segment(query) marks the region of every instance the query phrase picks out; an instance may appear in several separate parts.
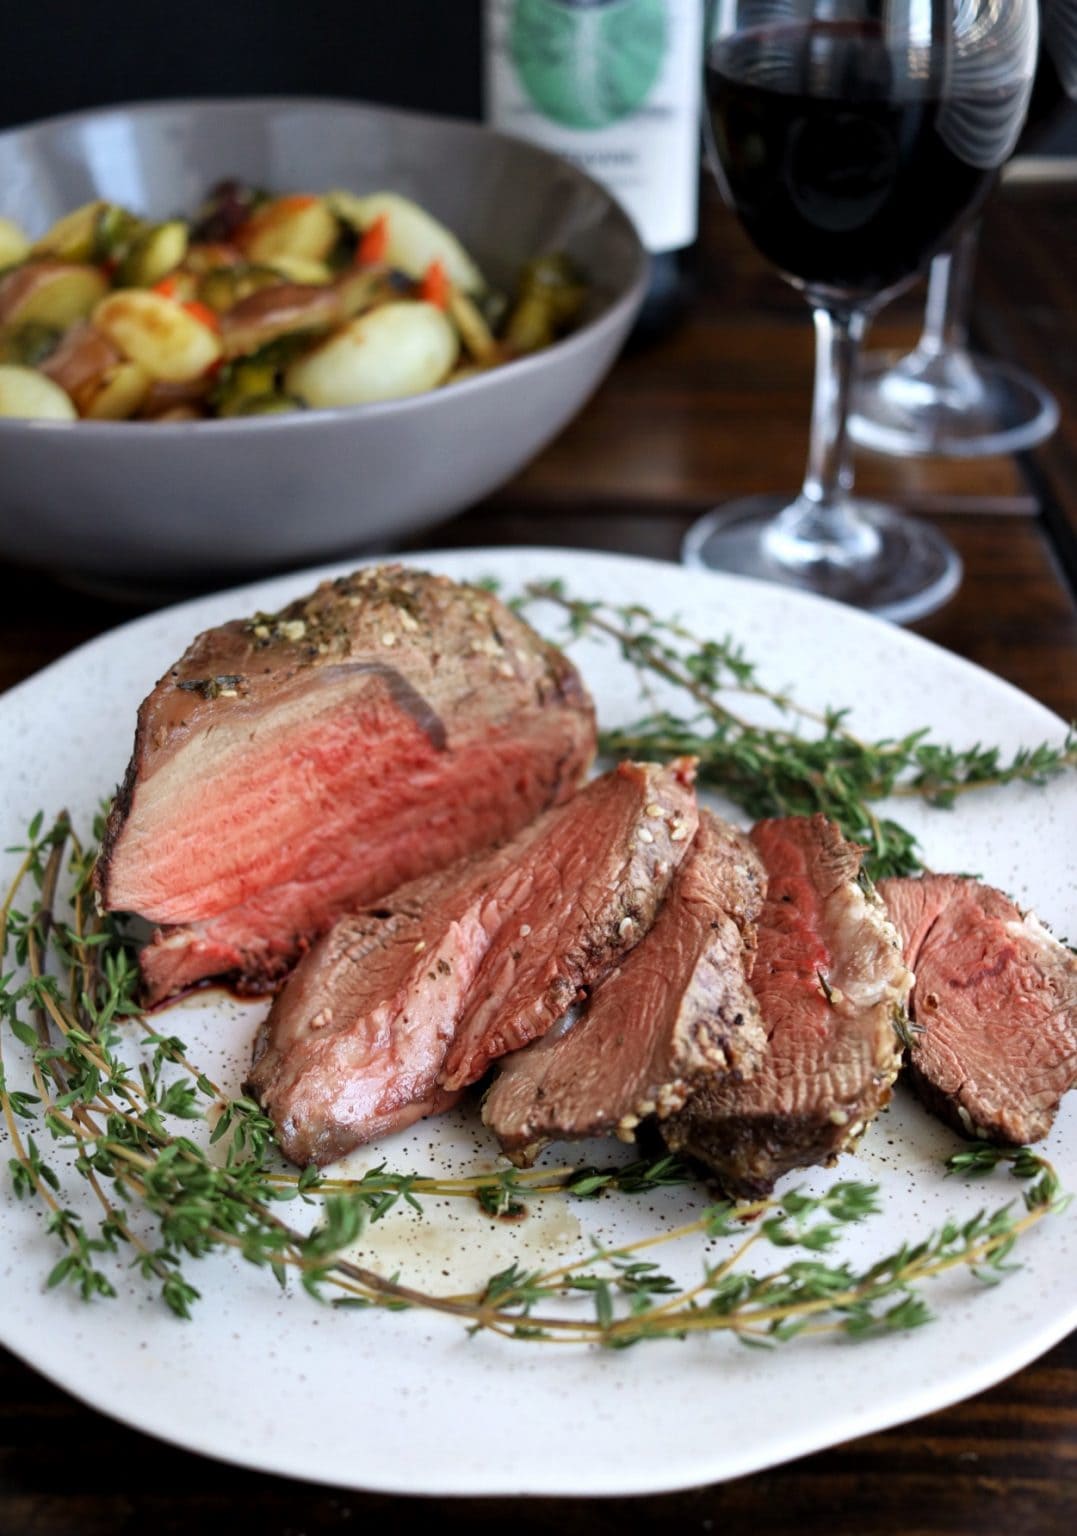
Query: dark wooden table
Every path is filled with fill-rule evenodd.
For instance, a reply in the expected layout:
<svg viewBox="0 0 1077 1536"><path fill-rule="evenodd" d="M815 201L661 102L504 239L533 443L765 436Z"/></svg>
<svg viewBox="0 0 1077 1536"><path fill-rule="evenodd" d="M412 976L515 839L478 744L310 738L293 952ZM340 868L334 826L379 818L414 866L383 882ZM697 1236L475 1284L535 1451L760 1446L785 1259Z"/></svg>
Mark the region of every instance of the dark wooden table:
<svg viewBox="0 0 1077 1536"><path fill-rule="evenodd" d="M1008 1381L954 1408L754 1476L682 1494L626 1501L417 1501L342 1492L237 1470L161 1445L83 1407L0 1350L0 1536L178 1536L251 1524L266 1535L355 1531L368 1521L436 1520L441 1530L601 1533L661 1525L700 1532L859 1533L1070 1536L1077 1520L1077 1334ZM796 487L805 446L811 359L810 327L802 303L764 267L707 192L702 297L690 323L660 346L623 358L588 410L534 465L491 501L432 530L416 547L485 544L562 544L676 559L683 529L710 504L737 493ZM1025 363L1059 394L1064 424L1054 440L1026 460L953 465L862 457L859 482L939 521L965 560L966 582L954 602L918 627L925 635L1010 680L1068 719L1077 717L1077 308L1077 182L1004 187L989 212L977 296L976 331L981 343ZM0 565L0 687L7 687L83 640L131 616L132 611ZM916 296L882 318L875 336L887 345L906 345L916 336ZM541 1433L524 1405L505 1435ZM282 1383L280 1412L288 1415L287 1386ZM864 1370L880 1369L866 1352Z"/></svg>

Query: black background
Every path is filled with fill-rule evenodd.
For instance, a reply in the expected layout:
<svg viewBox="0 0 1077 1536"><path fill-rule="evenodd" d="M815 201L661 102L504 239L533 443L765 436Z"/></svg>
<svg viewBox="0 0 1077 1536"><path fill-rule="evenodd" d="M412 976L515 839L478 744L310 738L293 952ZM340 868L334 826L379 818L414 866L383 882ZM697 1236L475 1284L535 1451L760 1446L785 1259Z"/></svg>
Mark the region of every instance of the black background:
<svg viewBox="0 0 1077 1536"><path fill-rule="evenodd" d="M10 126L57 113L116 102L173 96L306 93L344 96L476 118L481 110L481 0L215 0L38 0L11 0L3 6L5 39L0 46L0 126Z"/></svg>
<svg viewBox="0 0 1077 1536"><path fill-rule="evenodd" d="M1 0L5 32L0 47L0 128L91 106L164 97L253 94L318 94L386 103L458 116L477 117L481 114L482 0L167 0ZM1077 113L1071 109L1037 137L1035 152L1077 152Z"/></svg>

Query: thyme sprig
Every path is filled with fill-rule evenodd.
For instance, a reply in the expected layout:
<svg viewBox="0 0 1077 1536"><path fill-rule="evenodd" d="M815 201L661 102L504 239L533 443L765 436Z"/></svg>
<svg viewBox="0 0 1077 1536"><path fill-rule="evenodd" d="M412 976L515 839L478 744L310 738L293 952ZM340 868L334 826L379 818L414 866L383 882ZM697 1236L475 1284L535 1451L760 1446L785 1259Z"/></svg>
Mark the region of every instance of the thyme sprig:
<svg viewBox="0 0 1077 1536"><path fill-rule="evenodd" d="M400 1204L421 1212L428 1197L475 1200L491 1218L520 1216L535 1199L642 1195L691 1180L691 1171L671 1155L615 1168L497 1169L462 1179L399 1173L381 1164L355 1180L285 1172L274 1160L271 1125L253 1100L228 1096L191 1061L182 1040L148 1027L135 1002L136 969L130 943L113 917L97 915L89 896L93 856L62 815L49 828L36 816L0 914L0 1107L11 1151L7 1166L15 1197L40 1203L46 1231L61 1249L45 1283L72 1286L87 1300L115 1296L115 1275L124 1262L180 1317L188 1318L200 1294L188 1276L190 1262L229 1248L285 1285L292 1274L310 1295L338 1306L431 1309L505 1338L623 1348L647 1340L726 1331L747 1344L774 1345L802 1333L832 1331L857 1339L922 1325L930 1315L917 1287L929 1277L962 1267L989 1284L1006 1275L1017 1239L1065 1203L1054 1169L1034 1152L978 1146L949 1160L952 1173L981 1176L1002 1165L1027 1183L1023 1203L951 1222L860 1270L829 1257L845 1229L878 1211L876 1187L842 1180L817 1197L798 1190L748 1204L716 1203L674 1229L615 1247L593 1244L589 1253L557 1268L526 1271L514 1262L470 1293L441 1294L419 1290L348 1257L363 1233ZM701 1277L685 1285L649 1256L660 1245L692 1239L706 1245ZM9 1085L4 1054L10 1040L19 1051L33 1088ZM89 1188L96 1217L72 1196L71 1178ZM781 1258L762 1274L751 1262L769 1248ZM144 1057L136 1070L120 1052L137 1042ZM280 1207L289 1202L309 1220L285 1222ZM717 1243L731 1245L722 1259L709 1257ZM59 895L65 866L69 890Z"/></svg>
<svg viewBox="0 0 1077 1536"><path fill-rule="evenodd" d="M571 598L560 581L530 583L517 606L525 609L539 601L554 603L564 614L568 639L590 634L613 642L636 671L646 696L655 701L650 679L658 678L680 690L691 706L683 715L658 706L629 726L601 733L602 750L617 757L666 758L682 754L698 757L700 781L715 786L753 817L823 813L838 823L847 837L865 846L865 867L872 878L913 873L923 864L917 838L894 817L878 815L872 803L894 796L915 797L937 808L950 808L968 791L1018 782L1039 785L1077 765L1077 727L1070 727L1063 744L1022 748L1006 759L998 747L956 748L933 740L924 728L898 738L862 739L848 725L848 709L807 709L787 691L771 689L734 639L704 640L678 621L661 618L641 604L619 605ZM777 712L779 724L759 724L737 707L737 700L753 700Z"/></svg>

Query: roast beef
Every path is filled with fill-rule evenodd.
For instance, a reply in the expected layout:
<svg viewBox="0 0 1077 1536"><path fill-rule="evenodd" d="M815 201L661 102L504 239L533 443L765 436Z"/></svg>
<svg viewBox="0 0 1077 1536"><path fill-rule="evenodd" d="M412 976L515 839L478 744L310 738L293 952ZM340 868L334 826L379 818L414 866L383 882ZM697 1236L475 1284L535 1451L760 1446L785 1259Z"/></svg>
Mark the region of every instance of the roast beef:
<svg viewBox="0 0 1077 1536"><path fill-rule="evenodd" d="M1036 1141L1048 1133L1063 1094L1077 1082L1077 957L1052 936L1032 913L1023 913L1001 892L974 880L950 875L926 875L920 878L883 880L879 888L904 943L906 960L916 976L911 1002L913 1026L909 1063L912 1080L927 1105L966 1134L1014 1144Z"/></svg>
<svg viewBox="0 0 1077 1536"><path fill-rule="evenodd" d="M758 947L750 981L770 1040L757 1074L744 1083L719 1076L707 1080L661 1128L669 1146L706 1162L728 1194L739 1197L766 1194L789 1169L828 1161L849 1146L888 1099L902 1059L899 1030L911 978L903 962L898 937L877 894L858 879L862 850L845 840L834 823L820 815L760 821L750 834L767 870L767 893L758 924Z"/></svg>
<svg viewBox="0 0 1077 1536"><path fill-rule="evenodd" d="M698 825L691 764L681 762L665 767L625 764L588 786L567 804L549 811L503 848L396 891L376 908L344 917L307 954L275 1001L258 1040L249 1084L276 1125L279 1144L293 1162L325 1164L370 1139L445 1106L461 1088L481 1077L492 1059L541 1035L646 932Z"/></svg>
<svg viewBox="0 0 1077 1536"><path fill-rule="evenodd" d="M703 810L694 843L678 869L653 928L596 989L580 1018L563 1031L560 1026L524 1049L504 1058L483 1106L483 1118L514 1162L528 1164L547 1142L611 1133L630 1140L640 1119L656 1113L661 1118L682 1107L691 1086L702 1078L740 1080L754 1072L766 1047L766 1036L748 977L755 946L754 922L762 905L766 877L761 860L747 838L710 813Z"/></svg>
<svg viewBox="0 0 1077 1536"><path fill-rule="evenodd" d="M489 593L399 566L387 566L328 582L278 613L225 624L200 635L140 707L132 761L111 812L97 872L97 889L106 908L135 912L161 927L141 958L147 998L154 1001L209 976L230 975L244 991L265 990L340 913L509 836L576 789L594 755L593 708L571 663Z"/></svg>

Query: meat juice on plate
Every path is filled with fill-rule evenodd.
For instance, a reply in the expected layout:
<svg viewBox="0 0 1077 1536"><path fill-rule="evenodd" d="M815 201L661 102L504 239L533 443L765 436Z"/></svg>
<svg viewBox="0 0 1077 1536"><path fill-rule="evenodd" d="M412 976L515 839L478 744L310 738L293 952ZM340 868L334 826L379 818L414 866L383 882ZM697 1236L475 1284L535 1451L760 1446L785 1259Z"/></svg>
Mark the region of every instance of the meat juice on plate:
<svg viewBox="0 0 1077 1536"><path fill-rule="evenodd" d="M977 98L954 96L926 63L921 70L916 49L894 52L874 24L808 23L739 34L713 44L706 61L706 93L715 151L728 196L757 247L798 286L837 290L851 296L881 294L911 276L941 244L957 220L986 194L994 172L977 131ZM995 119L1006 114L996 97L991 106Z"/></svg>

